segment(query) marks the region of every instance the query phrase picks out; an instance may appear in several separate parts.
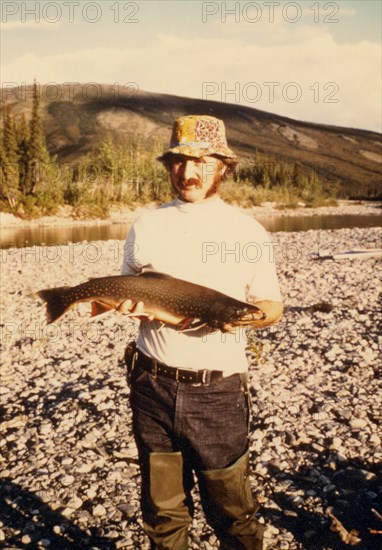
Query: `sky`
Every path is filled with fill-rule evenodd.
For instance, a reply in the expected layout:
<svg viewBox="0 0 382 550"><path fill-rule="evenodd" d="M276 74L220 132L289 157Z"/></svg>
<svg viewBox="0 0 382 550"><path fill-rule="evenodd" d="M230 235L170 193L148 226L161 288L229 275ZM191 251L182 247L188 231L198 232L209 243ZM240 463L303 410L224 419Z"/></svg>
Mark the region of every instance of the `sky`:
<svg viewBox="0 0 382 550"><path fill-rule="evenodd" d="M128 86L132 94L138 90L239 104L300 120L376 131L381 132L381 2L377 0L338 0L334 2L322 0L207 1L191 0L113 0L9 1L3 0L1 6L1 85L7 89L5 96L10 96L15 85L31 84L35 78L39 84L57 83L57 99L60 90L74 82L83 84L84 93L103 93L89 83L112 84L116 90Z"/></svg>

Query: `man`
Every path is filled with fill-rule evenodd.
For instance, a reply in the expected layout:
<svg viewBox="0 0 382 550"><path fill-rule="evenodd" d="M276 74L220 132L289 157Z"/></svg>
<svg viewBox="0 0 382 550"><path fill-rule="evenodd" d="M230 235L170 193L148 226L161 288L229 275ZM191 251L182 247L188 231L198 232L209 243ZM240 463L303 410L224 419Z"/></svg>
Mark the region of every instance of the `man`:
<svg viewBox="0 0 382 550"><path fill-rule="evenodd" d="M134 434L138 449L142 478L141 504L145 531L155 549L183 550L187 548L188 530L192 516L190 492L194 482L193 471L197 477L206 518L214 529L222 549L262 549L263 527L254 516L259 506L252 498L248 473L249 462L248 443L248 404L246 393L246 374L248 366L245 354L245 339L240 332L225 333L204 329L181 332L171 326L152 320L143 320L144 304L126 302L126 308L142 319L138 336L135 366L131 376L131 401ZM262 226L255 220L223 202L218 195L219 185L237 159L226 143L224 123L212 116L184 116L175 121L170 146L159 159L167 167L177 199L144 215L134 223L126 241L122 275L152 270L212 288L235 298L255 303L266 313L266 319L256 322L259 328L272 324L281 317L282 305L275 267L271 261L270 240Z"/></svg>

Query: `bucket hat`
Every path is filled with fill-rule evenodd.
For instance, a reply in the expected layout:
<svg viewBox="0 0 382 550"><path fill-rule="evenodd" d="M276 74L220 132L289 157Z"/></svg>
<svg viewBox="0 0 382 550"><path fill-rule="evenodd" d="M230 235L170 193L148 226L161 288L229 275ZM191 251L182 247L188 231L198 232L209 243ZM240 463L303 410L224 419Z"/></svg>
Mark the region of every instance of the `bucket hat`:
<svg viewBox="0 0 382 550"><path fill-rule="evenodd" d="M208 155L217 155L225 158L236 159L236 156L227 144L224 121L208 115L187 115L179 118L174 122L170 145L157 160L163 160L168 154L179 154L196 158Z"/></svg>

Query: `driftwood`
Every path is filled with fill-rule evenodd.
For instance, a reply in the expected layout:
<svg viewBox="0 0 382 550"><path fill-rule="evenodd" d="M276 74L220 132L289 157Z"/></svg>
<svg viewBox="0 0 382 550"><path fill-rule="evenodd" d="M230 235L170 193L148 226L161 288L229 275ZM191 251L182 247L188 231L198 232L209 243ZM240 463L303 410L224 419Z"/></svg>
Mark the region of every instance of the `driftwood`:
<svg viewBox="0 0 382 550"><path fill-rule="evenodd" d="M377 518L378 519L381 521L382 521L382 515L376 510L372 508L371 510L373 513Z"/></svg>
<svg viewBox="0 0 382 550"><path fill-rule="evenodd" d="M358 545L362 539L358 537L359 532L355 530L348 531L342 524L334 515L331 507L327 511L328 516L332 521L330 527L330 531L337 532L343 543L353 546Z"/></svg>
<svg viewBox="0 0 382 550"><path fill-rule="evenodd" d="M375 535L382 535L382 530L377 530L369 528L369 533ZM382 515L376 510L372 508L371 510L376 517L381 521L382 521Z"/></svg>

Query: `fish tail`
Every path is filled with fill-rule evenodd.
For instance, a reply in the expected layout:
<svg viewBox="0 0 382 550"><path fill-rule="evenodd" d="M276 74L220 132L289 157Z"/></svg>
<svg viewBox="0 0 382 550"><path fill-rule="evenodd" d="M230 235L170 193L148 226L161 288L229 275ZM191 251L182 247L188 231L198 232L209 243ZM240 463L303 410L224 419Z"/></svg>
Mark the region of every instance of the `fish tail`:
<svg viewBox="0 0 382 550"><path fill-rule="evenodd" d="M47 289L37 292L37 296L39 296L46 304L47 320L48 324L52 323L62 316L65 312L70 307L70 303L65 298L68 287L56 287L58 288Z"/></svg>

